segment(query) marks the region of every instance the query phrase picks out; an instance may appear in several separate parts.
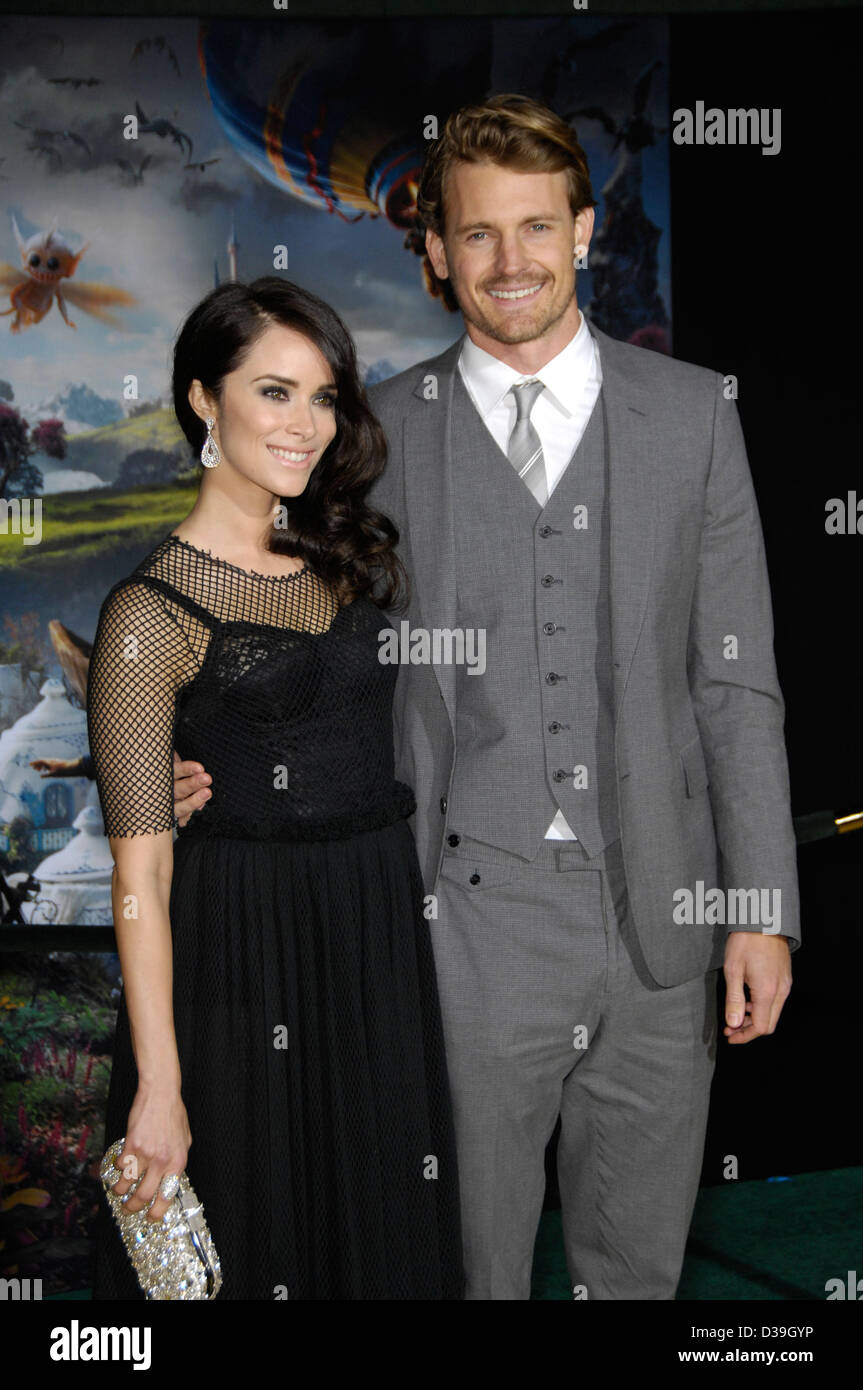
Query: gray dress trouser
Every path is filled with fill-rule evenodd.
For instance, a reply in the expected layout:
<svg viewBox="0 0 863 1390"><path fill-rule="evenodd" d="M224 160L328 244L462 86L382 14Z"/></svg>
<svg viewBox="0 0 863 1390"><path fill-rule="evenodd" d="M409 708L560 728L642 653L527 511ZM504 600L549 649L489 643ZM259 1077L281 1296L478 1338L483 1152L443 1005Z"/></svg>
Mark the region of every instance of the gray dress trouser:
<svg viewBox="0 0 863 1390"><path fill-rule="evenodd" d="M567 1263L575 1298L614 1300L674 1299L700 1176L717 1034L716 970L666 989L647 972L630 919L619 839L589 862L579 842L545 841L533 863L463 835L456 849L447 847L436 887L438 917L429 921L436 959L458 1145L468 1300L529 1299L534 1244L544 1196L544 1151L560 1114L558 1169Z"/></svg>

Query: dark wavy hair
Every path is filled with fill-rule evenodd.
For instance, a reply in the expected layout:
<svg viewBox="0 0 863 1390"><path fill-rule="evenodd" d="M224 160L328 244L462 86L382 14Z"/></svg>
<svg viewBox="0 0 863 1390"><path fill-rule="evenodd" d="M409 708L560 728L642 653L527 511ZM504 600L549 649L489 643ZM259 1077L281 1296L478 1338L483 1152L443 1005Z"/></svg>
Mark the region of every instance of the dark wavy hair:
<svg viewBox="0 0 863 1390"><path fill-rule="evenodd" d="M240 366L256 341L272 324L281 324L302 334L318 348L332 370L338 393L335 406L336 435L319 460L301 496L279 498L287 512L287 526L272 527L266 549L301 559L329 584L342 604L367 593L383 608L405 601L409 582L396 548L400 533L389 518L366 503L366 493L385 468L387 449L385 432L371 410L358 371L354 342L340 317L325 301L291 281L271 274L248 283L228 282L213 289L195 306L182 325L175 341L172 384L174 409L181 428L196 455L200 455L207 429L188 401L189 387L196 378L214 399L220 401L223 379Z"/></svg>

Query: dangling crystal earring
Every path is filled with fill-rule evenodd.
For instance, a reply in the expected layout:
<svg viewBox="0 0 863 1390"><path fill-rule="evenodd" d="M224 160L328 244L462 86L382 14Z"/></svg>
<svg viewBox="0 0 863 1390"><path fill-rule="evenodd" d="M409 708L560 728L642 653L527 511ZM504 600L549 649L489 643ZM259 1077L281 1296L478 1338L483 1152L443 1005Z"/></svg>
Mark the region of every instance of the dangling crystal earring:
<svg viewBox="0 0 863 1390"><path fill-rule="evenodd" d="M215 440L212 435L212 428L215 422L215 417L206 418L207 436L200 455L202 464L206 467L211 468L215 467L220 463L221 455Z"/></svg>

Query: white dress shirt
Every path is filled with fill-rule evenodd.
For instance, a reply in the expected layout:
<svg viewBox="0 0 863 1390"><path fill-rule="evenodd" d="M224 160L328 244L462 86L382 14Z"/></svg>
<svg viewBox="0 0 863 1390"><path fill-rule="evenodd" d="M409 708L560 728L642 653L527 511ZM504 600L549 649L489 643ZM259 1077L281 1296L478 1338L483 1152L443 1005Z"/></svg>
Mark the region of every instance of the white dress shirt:
<svg viewBox="0 0 863 1390"><path fill-rule="evenodd" d="M514 384L538 378L546 388L536 399L530 417L542 444L549 497L565 471L581 439L599 394L602 378L598 349L583 316L579 313L579 328L565 347L539 370L526 376L483 349L466 336L459 358L458 367L466 387L482 419L505 456L516 417L515 401L509 393ZM577 839L559 809L544 838L568 840Z"/></svg>

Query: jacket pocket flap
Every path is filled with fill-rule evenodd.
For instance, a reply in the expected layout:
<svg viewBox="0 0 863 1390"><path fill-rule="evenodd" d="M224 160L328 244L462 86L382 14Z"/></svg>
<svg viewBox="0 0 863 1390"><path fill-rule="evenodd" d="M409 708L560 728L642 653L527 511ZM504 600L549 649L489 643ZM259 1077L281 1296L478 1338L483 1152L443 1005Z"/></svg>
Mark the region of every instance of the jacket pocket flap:
<svg viewBox="0 0 863 1390"><path fill-rule="evenodd" d="M485 888L502 885L510 880L519 873L522 866L511 862L501 863L486 862L454 854L444 854L441 864L440 874L451 882L455 882L470 892L480 892Z"/></svg>

